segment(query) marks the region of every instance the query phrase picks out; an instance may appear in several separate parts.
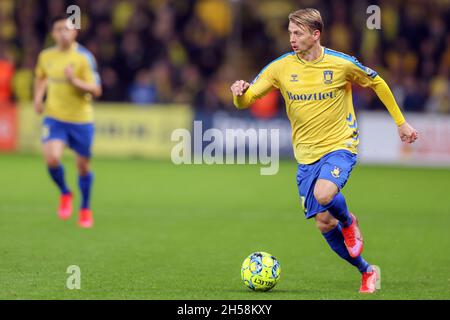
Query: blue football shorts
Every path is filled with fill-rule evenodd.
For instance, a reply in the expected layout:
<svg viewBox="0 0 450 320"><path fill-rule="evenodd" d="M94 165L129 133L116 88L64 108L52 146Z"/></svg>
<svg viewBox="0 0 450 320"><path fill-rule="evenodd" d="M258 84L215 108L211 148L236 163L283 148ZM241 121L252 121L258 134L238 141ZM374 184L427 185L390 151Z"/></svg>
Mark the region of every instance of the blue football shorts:
<svg viewBox="0 0 450 320"><path fill-rule="evenodd" d="M66 145L80 155L89 158L91 157L91 152L93 141L95 128L93 123L81 123L83 124L67 122L54 119L55 118L46 117L43 121L42 134L41 141L44 143L53 140L60 140L64 141Z"/></svg>
<svg viewBox="0 0 450 320"><path fill-rule="evenodd" d="M324 155L321 159L311 164L298 164L297 177L297 184L302 207L305 213L305 217L308 219L321 212L326 211L326 209L318 203L314 196L314 190L315 184L318 179L323 179L331 181L337 186L339 191L344 187L357 160L357 155L345 150L337 150Z"/></svg>

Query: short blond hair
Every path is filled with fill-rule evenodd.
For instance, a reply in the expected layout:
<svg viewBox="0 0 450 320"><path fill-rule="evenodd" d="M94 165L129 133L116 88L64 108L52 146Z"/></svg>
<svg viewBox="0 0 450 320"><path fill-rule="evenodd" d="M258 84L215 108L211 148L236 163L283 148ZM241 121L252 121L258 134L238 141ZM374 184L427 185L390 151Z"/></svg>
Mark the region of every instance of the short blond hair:
<svg viewBox="0 0 450 320"><path fill-rule="evenodd" d="M312 33L314 30L318 30L322 33L324 25L322 19L320 12L316 9L310 8L301 9L294 12L290 13L288 17L290 21L299 26L309 29Z"/></svg>

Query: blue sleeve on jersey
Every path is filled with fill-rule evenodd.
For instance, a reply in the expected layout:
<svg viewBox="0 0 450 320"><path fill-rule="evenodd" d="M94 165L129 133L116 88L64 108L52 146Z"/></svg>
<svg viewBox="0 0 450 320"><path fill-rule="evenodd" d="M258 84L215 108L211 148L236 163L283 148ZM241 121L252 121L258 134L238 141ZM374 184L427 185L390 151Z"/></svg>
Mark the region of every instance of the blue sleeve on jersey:
<svg viewBox="0 0 450 320"><path fill-rule="evenodd" d="M334 56L339 57L351 62L358 67L368 75L369 77L374 78L378 75L376 71L372 70L372 69L361 64L356 58L337 51L326 48L325 49L325 53Z"/></svg>
<svg viewBox="0 0 450 320"><path fill-rule="evenodd" d="M94 74L95 79L95 83L99 85L100 84L101 84L100 76L99 76L97 68L97 64L94 57L90 51L84 47L80 45L78 45L78 52L85 56L87 59L89 63Z"/></svg>

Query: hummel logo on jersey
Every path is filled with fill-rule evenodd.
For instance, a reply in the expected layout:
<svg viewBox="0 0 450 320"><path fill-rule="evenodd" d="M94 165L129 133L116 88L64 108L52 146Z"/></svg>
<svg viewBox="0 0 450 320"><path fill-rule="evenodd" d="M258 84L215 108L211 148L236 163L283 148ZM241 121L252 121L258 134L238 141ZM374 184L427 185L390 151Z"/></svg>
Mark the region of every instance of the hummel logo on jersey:
<svg viewBox="0 0 450 320"><path fill-rule="evenodd" d="M290 82L298 82L298 74L291 74L291 77Z"/></svg>

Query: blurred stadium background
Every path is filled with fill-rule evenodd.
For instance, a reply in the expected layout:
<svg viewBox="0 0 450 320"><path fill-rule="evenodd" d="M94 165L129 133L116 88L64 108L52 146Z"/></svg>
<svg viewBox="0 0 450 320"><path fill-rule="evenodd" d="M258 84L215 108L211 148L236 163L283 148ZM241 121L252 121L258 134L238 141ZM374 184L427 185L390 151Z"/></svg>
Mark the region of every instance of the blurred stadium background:
<svg viewBox="0 0 450 320"><path fill-rule="evenodd" d="M279 259L285 273L278 292L263 297L282 299L361 298L356 293L359 277L329 252L316 230L301 217L295 183L295 164L292 159L290 132L282 99L277 92L273 92L246 111L235 111L229 89L235 79L252 80L265 65L290 49L286 30L288 13L302 7L317 7L322 13L325 25L322 44L357 57L362 63L374 69L386 79L410 123L420 131L419 140L411 146L401 145L394 123L371 89L354 88L354 101L361 133L361 161L345 191L353 209L359 214L368 243L367 250L385 269L389 286L381 298L450 298L448 266L450 207L448 196L450 176L450 2L446 0L329 1L313 0L94 0L0 0L0 237L1 241L0 298L207 298L256 299L241 288L239 273L240 260L257 249L270 251ZM97 224L92 233L78 232L73 225L61 225L54 213L57 192L46 175L40 152L40 117L34 114L32 106L33 73L38 53L52 44L47 22L53 17L64 12L71 3L81 7L82 23L78 40L96 56L103 85L103 96L95 102L96 128L94 167L96 174L93 203ZM203 128L280 128L281 155L291 160L282 162L278 176L262 177L253 166L176 166L167 161L144 161L140 158L169 160L172 146L170 135L175 128L192 128L193 120L203 120ZM83 282L84 293L72 293L64 289L66 266L79 263L89 282ZM381 30L366 29L366 7L375 3L381 7ZM69 181L76 181L73 160L66 160ZM267 226L271 227L271 237L260 236ZM439 169L417 168L421 165L444 167ZM395 164L381 167L363 164ZM330 281L337 281L338 285L330 287ZM332 280L322 275L333 274Z"/></svg>
<svg viewBox="0 0 450 320"><path fill-rule="evenodd" d="M401 162L412 158L416 161L450 163L450 153L448 116L450 112L450 36L449 32L450 9L449 0L421 1L368 1L218 0L181 1L157 0L39 1L1 0L0 5L0 84L1 122L0 149L23 150L38 149L36 128L30 129L36 117L26 112L31 111L33 72L38 52L53 44L48 29L48 20L62 12L72 3L81 7L82 21L79 41L95 55L103 83L103 96L98 100L97 133L97 154L105 149L103 141L113 138L136 146L128 151L153 157L163 157L168 155L163 145L172 129L195 118L203 120L217 127L233 124L234 117L247 118L246 127L257 126L256 120L269 120L263 125L282 128L282 154L290 155L290 128L285 119L283 102L278 93L274 92L255 104L248 112L238 112L233 108L229 87L235 79L253 79L266 64L290 49L286 30L288 13L299 7L313 6L321 9L326 27L323 37L323 45L355 56L364 64L376 70L386 79L404 112L421 114L414 123L422 134L422 139L412 148L402 146L390 135L396 131L387 117L367 123L366 111L385 111L384 107L372 91L354 86L354 99L362 130L362 161ZM369 30L366 26L366 8L371 4L378 4L381 9L381 30ZM153 130L144 123L130 125L137 108L153 111L139 114L153 114ZM116 112L108 110L108 103L122 103L119 107L128 120L113 118ZM175 105L187 107L188 111L176 116L181 111L169 107ZM10 110L15 107L26 106L23 114ZM162 147L157 150L141 151L158 144ZM168 119L163 126L157 126L165 115ZM159 137L139 145L139 141L152 138ZM385 150L370 153L373 148ZM385 131L387 135L374 139Z"/></svg>

